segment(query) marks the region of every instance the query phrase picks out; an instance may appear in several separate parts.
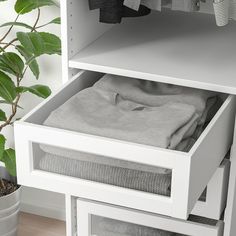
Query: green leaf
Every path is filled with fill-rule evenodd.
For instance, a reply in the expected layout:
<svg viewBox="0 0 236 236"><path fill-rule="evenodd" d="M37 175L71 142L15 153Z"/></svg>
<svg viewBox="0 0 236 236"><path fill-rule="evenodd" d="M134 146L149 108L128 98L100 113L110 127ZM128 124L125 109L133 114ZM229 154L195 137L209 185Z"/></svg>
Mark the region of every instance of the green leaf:
<svg viewBox="0 0 236 236"><path fill-rule="evenodd" d="M0 26L0 27L13 26L11 25L23 27L31 30L33 29L31 26L25 23L21 22L9 22L5 23L1 25Z"/></svg>
<svg viewBox="0 0 236 236"><path fill-rule="evenodd" d="M58 17L49 22L46 24L61 24L61 19L62 18Z"/></svg>
<svg viewBox="0 0 236 236"><path fill-rule="evenodd" d="M24 63L20 57L15 53L11 52L7 52L0 55L0 69L3 71L7 72L16 76L22 77L23 75Z"/></svg>
<svg viewBox="0 0 236 236"><path fill-rule="evenodd" d="M32 72L36 78L37 80L39 77L39 73L40 75L39 68L37 61L34 59L35 60L31 60L30 64L29 62L28 64ZM19 51L20 54L24 57L26 61L30 61L28 60L33 57L33 54L29 53L23 46L19 45L18 44L15 48Z"/></svg>
<svg viewBox="0 0 236 236"><path fill-rule="evenodd" d="M16 161L15 150L14 150L10 148L8 149L6 149L3 153L2 160L5 164L5 166L10 175L15 176L16 176Z"/></svg>
<svg viewBox="0 0 236 236"><path fill-rule="evenodd" d="M6 119L6 115L4 111L0 109L0 121L6 121L7 117Z"/></svg>
<svg viewBox="0 0 236 236"><path fill-rule="evenodd" d="M44 32L30 32L32 33L17 32L17 37L21 44L25 49L28 53L36 57L37 57L44 54L50 54L48 55L57 54L61 55L61 43L60 38L53 34L48 33Z"/></svg>
<svg viewBox="0 0 236 236"><path fill-rule="evenodd" d="M36 29L44 27L50 24L61 24L61 18L59 17L56 18L47 23L40 26L36 27Z"/></svg>
<svg viewBox="0 0 236 236"><path fill-rule="evenodd" d="M1 97L8 102L13 102L16 97L16 89L15 85L9 76L4 73L5 72L0 71L0 97Z"/></svg>
<svg viewBox="0 0 236 236"><path fill-rule="evenodd" d="M56 5L54 1L52 0L17 0L15 6L15 11L19 14L24 14L30 12L35 9L40 7L47 6Z"/></svg>
<svg viewBox="0 0 236 236"><path fill-rule="evenodd" d="M4 136L1 134L0 135L0 161L2 161L3 155L3 153L5 149L5 144L6 140Z"/></svg>
<svg viewBox="0 0 236 236"><path fill-rule="evenodd" d="M48 86L37 84L39 85L36 85L28 87L24 87L22 86L17 88L17 92L21 93L28 92L32 93L33 94L43 98L47 98L51 93L51 91L49 87Z"/></svg>

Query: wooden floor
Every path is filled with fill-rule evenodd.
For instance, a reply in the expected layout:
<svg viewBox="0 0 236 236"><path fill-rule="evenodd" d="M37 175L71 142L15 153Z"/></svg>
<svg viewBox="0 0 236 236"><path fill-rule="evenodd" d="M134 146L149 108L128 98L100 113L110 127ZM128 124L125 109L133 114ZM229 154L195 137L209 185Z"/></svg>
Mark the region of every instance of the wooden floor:
<svg viewBox="0 0 236 236"><path fill-rule="evenodd" d="M24 213L21 213L20 216L19 228L18 232L18 236L64 236L66 235L65 222L48 218L43 217Z"/></svg>

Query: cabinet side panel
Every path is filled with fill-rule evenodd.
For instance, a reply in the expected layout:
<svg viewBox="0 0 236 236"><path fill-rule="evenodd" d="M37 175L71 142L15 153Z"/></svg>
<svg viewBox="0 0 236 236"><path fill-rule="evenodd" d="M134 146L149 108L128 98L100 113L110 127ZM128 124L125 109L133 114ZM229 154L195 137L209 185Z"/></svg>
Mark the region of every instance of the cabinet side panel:
<svg viewBox="0 0 236 236"><path fill-rule="evenodd" d="M231 150L231 164L230 173L229 184L228 193L227 204L226 206L224 219L225 225L224 236L231 236L236 235L236 226L235 222L236 218L236 129L234 125L234 139L233 144ZM236 97L233 98L236 100Z"/></svg>
<svg viewBox="0 0 236 236"><path fill-rule="evenodd" d="M61 2L61 26L62 48L62 55L63 77L63 82L65 82L73 76L77 71L69 68L69 59L81 50L90 44L103 34L110 29L114 25L103 24L99 22L99 10L89 10L88 0L66 0Z"/></svg>

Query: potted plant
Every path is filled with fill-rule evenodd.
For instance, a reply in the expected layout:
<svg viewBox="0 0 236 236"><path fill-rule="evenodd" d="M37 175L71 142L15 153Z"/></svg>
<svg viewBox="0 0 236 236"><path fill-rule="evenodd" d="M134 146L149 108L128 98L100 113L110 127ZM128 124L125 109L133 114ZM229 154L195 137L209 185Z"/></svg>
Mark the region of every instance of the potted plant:
<svg viewBox="0 0 236 236"><path fill-rule="evenodd" d="M56 18L49 22L39 25L41 8L47 6L58 6L58 4L52 0L16 0L14 8L16 13L16 17L14 21L5 23L0 25L5 31L4 35L0 36L0 164L3 163L0 167L0 235L9 236L16 235L20 197L20 186L17 185L16 160L14 149L6 146L6 138L3 134L3 130L7 127L13 125L14 121L18 119L18 110L23 108L21 102L21 98L26 92L44 98L48 97L51 92L50 88L37 82L40 72L37 60L38 57L45 54L61 54L61 44L60 40L56 35L46 32L42 32L43 28L50 24L60 24L60 17ZM21 15L32 12L37 10L37 15L35 21L30 24L20 21ZM35 79L35 84L31 86L25 86L25 77L28 79ZM10 36L14 27L21 29L11 39ZM28 70L32 72L30 76L25 74ZM4 5L0 5L1 11L4 10ZM0 0L1 2L6 0Z"/></svg>

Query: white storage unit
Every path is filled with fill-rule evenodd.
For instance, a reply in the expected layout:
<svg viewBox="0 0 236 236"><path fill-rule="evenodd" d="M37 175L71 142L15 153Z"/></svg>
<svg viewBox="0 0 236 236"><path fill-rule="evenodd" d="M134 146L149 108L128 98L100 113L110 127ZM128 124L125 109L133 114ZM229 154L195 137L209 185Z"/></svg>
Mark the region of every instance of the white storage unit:
<svg viewBox="0 0 236 236"><path fill-rule="evenodd" d="M89 225L89 218L79 219L76 215L99 214L104 210L94 211L100 207L120 216L116 219L152 227L155 221L160 222L158 227L171 231L178 229L179 233L192 235L215 236L235 236L236 228L233 223L236 217L236 162L235 145L232 139L236 140L236 133L234 128L235 116L236 74L235 70L236 58L236 24L232 22L229 26L222 28L216 28L213 16L204 14L191 14L176 12L155 13L146 17L125 20L121 25L106 25L98 22L98 11L89 11L87 0L66 0L61 2L62 23L63 77L65 84L61 89L37 107L20 121L15 124L15 134L18 165L17 164L18 179L20 184L66 194L67 216L67 236L73 236L82 232L87 233L78 236L90 236L87 232L77 228L77 220ZM90 86L101 77L103 72L136 78L192 87L225 93L226 97L223 104L190 151L187 153L128 142L55 128L42 126L43 122L50 113L79 91ZM43 154L38 144L45 144L109 157L149 165L172 169L171 195L170 197L118 187L48 172L37 169L38 163ZM186 221L190 213L215 219L222 219L214 227ZM206 202L197 201L207 185ZM221 162L231 147L233 147L229 161ZM229 187L228 191L229 163L231 162ZM95 201L77 200L78 197ZM220 216L226 207L224 217ZM86 206L91 210L86 213Z"/></svg>

